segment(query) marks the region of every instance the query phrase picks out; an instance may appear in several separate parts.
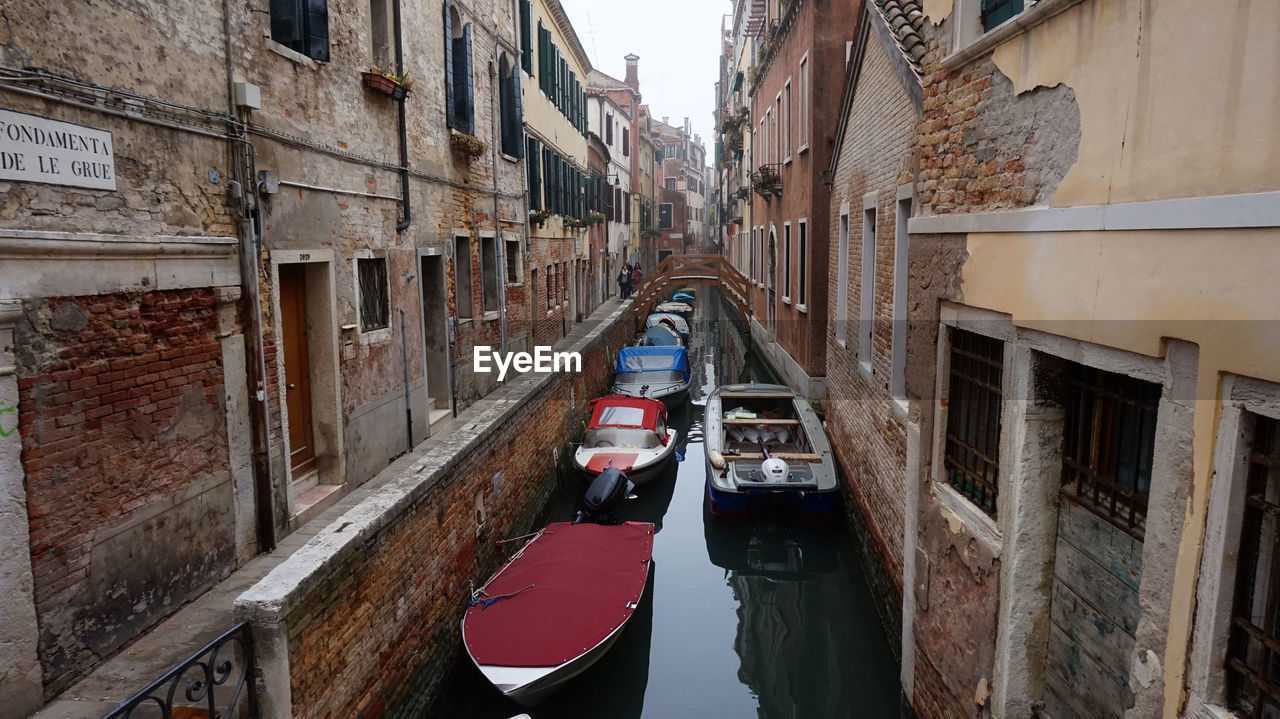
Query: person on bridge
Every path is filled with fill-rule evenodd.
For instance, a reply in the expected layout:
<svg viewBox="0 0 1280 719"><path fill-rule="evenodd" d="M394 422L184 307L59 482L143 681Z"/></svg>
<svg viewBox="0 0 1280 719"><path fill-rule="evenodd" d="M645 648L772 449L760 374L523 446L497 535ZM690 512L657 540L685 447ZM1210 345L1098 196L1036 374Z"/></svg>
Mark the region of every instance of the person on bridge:
<svg viewBox="0 0 1280 719"><path fill-rule="evenodd" d="M644 274L638 261L633 267L633 287L638 286L643 278Z"/></svg>

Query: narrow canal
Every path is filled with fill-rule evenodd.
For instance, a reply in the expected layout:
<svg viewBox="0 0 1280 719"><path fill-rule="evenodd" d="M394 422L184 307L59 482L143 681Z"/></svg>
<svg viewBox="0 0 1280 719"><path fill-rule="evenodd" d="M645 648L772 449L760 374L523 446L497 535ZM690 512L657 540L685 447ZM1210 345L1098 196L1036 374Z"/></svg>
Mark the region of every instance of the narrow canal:
<svg viewBox="0 0 1280 719"><path fill-rule="evenodd" d="M705 458L701 441L703 397L720 383L777 381L749 345L731 312L713 288L699 290L689 351L694 384L690 403L674 411L669 424L680 431L679 461L662 477L641 487L621 511L623 519L655 522L660 527L654 541L653 572L643 600L616 645L600 661L539 706L527 711L504 697L485 680L460 650L460 666L431 717L507 719L526 711L535 719L727 718L794 719L824 718L895 719L900 716L898 667L846 526L818 530L766 519L748 524L727 524L714 521L704 509ZM586 483L571 477L562 482L562 497L550 511L550 522L571 519Z"/></svg>

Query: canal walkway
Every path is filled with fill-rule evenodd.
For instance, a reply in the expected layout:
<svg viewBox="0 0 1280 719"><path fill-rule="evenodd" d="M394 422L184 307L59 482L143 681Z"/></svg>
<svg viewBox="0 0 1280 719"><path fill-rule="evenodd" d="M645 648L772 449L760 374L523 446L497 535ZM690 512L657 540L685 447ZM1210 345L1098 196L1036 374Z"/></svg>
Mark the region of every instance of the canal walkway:
<svg viewBox="0 0 1280 719"><path fill-rule="evenodd" d="M458 431L472 425L477 418L492 411L495 406L509 401L508 390L518 380L514 380L462 411L429 438L311 520L280 541L273 551L255 557L194 601L186 605L102 664L93 672L46 705L33 719L97 719L229 628L236 622L233 605L235 599L256 584L325 529L420 463L427 456L454 439ZM590 317L579 323L554 347L558 350L568 349L580 343L603 323L612 322L627 303L612 299L602 304Z"/></svg>

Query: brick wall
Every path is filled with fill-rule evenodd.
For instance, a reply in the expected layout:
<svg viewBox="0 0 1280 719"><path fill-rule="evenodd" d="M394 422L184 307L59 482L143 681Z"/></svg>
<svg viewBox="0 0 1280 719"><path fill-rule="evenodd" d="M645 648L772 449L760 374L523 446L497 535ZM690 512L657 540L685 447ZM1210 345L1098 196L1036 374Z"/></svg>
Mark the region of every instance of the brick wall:
<svg viewBox="0 0 1280 719"><path fill-rule="evenodd" d="M906 438L902 420L896 416L889 401L893 305L897 187L911 181L914 132L917 121L916 110L876 33L869 32L853 105L850 109L831 194L828 231L832 238L826 266L832 316L827 325L828 430L856 508L867 526L900 598L902 580ZM871 192L877 193L873 345L870 378L859 368L858 345L862 288L863 196ZM845 300L850 321L845 329L846 349L838 346L834 308L839 304L840 226L841 207L848 204L847 286Z"/></svg>
<svg viewBox="0 0 1280 719"><path fill-rule="evenodd" d="M223 380L213 292L205 289L29 300L16 329L22 439L41 654L47 695L65 688L99 660L228 573L234 561L225 420L221 397Z"/></svg>
<svg viewBox="0 0 1280 719"><path fill-rule="evenodd" d="M921 166L918 189L921 214L943 214L1015 209L1035 204L1047 204L1060 181L1076 160L1080 137L1080 115L1073 90L1063 85L1016 94L1009 79L1000 72L989 55L960 68L943 69L941 61L948 51L947 37L952 19L939 28L927 22L922 33L929 49L924 57L924 116L918 139Z"/></svg>
<svg viewBox="0 0 1280 719"><path fill-rule="evenodd" d="M309 590L287 611L289 680L295 717L375 717L394 713L398 707L428 705L456 656L460 616L471 580L482 582L501 562L495 540L527 533L554 490L555 457L570 450L566 441L580 432L587 400L605 392L612 372L609 359L635 332L634 310L628 308L586 342L582 373L523 379L494 395L519 404L494 421L471 436L461 431L422 461L442 463L419 479L424 488L380 525L308 582Z"/></svg>

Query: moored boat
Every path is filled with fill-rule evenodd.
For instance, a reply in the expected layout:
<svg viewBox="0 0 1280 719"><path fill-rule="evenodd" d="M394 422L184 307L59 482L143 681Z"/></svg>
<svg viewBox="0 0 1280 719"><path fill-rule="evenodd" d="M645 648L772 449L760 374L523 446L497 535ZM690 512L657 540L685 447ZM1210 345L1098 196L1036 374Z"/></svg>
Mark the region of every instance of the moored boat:
<svg viewBox="0 0 1280 719"><path fill-rule="evenodd" d="M584 522L550 524L530 540L474 594L462 621L463 641L469 655L482 674L508 697L526 706L535 706L564 683L593 665L615 643L642 598L650 573L654 524L631 522L609 525ZM608 501L624 496L631 485L615 476L598 480L609 480L609 490L621 488Z"/></svg>
<svg viewBox="0 0 1280 719"><path fill-rule="evenodd" d="M671 329L675 330L680 337L683 343L687 345L691 334L689 322L682 316L672 313L655 313L649 315L646 319L645 324L646 328L658 326L667 326Z"/></svg>
<svg viewBox="0 0 1280 719"><path fill-rule="evenodd" d="M613 388L615 394L661 400L669 409L677 406L688 399L691 380L687 347L628 347L620 350L617 358L616 373Z"/></svg>
<svg viewBox="0 0 1280 719"><path fill-rule="evenodd" d="M691 305L695 300L695 295L689 292L678 291L673 295L672 300L683 303L689 304Z"/></svg>
<svg viewBox="0 0 1280 719"><path fill-rule="evenodd" d="M667 409L660 400L619 395L610 395L590 402L591 416L582 444L574 453L574 462L578 469L590 475L596 475L610 468L623 472L638 486L660 474L674 456L679 435L677 431L666 426Z"/></svg>
<svg viewBox="0 0 1280 719"><path fill-rule="evenodd" d="M665 301L655 306L654 311L660 313L671 313L681 315L687 319L692 316L693 308L690 304L684 302L670 301Z"/></svg>
<svg viewBox="0 0 1280 719"><path fill-rule="evenodd" d="M682 346L684 342L679 333L664 323L647 328L637 341L636 346L652 346L669 347Z"/></svg>
<svg viewBox="0 0 1280 719"><path fill-rule="evenodd" d="M837 515L839 494L833 454L819 418L809 403L787 386L751 383L719 387L707 397L704 422L708 501L711 513L716 517L744 518L754 505L780 501L800 510L807 519L824 521Z"/></svg>

